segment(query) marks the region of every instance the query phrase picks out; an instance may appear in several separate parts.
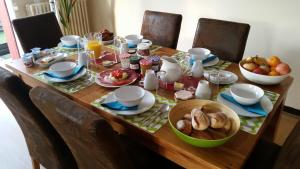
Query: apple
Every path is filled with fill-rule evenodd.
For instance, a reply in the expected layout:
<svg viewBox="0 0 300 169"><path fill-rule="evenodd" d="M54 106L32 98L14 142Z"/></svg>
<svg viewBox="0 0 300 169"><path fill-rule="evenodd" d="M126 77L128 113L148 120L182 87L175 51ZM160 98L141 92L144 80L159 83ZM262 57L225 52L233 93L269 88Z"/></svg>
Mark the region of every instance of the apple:
<svg viewBox="0 0 300 169"><path fill-rule="evenodd" d="M252 71L254 72L252 73L260 74L264 75L267 74L264 70L259 67L258 67Z"/></svg>
<svg viewBox="0 0 300 169"><path fill-rule="evenodd" d="M281 75L283 75L288 74L291 70L288 64L284 63L281 63L276 66L275 71L279 73Z"/></svg>
<svg viewBox="0 0 300 169"><path fill-rule="evenodd" d="M254 63L245 63L244 65L243 63L243 67L248 70L251 71L252 71L258 67L259 66Z"/></svg>
<svg viewBox="0 0 300 169"><path fill-rule="evenodd" d="M270 71L270 67L266 65L260 65L259 68L261 68L267 75Z"/></svg>

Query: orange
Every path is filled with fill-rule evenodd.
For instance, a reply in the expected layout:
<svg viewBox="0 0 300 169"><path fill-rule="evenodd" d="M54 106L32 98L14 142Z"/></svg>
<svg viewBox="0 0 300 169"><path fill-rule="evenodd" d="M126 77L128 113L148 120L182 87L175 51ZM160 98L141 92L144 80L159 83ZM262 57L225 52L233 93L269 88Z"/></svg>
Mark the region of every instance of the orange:
<svg viewBox="0 0 300 169"><path fill-rule="evenodd" d="M267 58L267 62L271 67L275 67L282 62L281 61L279 58L280 57L274 56L270 56L272 57Z"/></svg>
<svg viewBox="0 0 300 169"><path fill-rule="evenodd" d="M270 69L271 71L275 71L276 73L276 67L271 67Z"/></svg>
<svg viewBox="0 0 300 169"><path fill-rule="evenodd" d="M276 76L281 75L275 71L272 70L271 73L270 71L268 75L272 76Z"/></svg>

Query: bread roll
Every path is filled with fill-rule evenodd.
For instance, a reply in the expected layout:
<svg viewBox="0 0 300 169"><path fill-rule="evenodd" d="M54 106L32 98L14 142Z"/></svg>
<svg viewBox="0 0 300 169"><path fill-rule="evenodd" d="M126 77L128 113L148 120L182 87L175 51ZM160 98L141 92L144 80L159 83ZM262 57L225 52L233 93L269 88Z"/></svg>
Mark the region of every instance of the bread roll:
<svg viewBox="0 0 300 169"><path fill-rule="evenodd" d="M191 111L192 125L193 129L198 130L203 130L207 129L210 125L210 120L208 116L203 112L199 109L196 108Z"/></svg>
<svg viewBox="0 0 300 169"><path fill-rule="evenodd" d="M221 112L216 112L218 113L211 113L207 114L210 118L210 126L213 128L223 128L225 125L227 121L228 120L226 115L225 114Z"/></svg>
<svg viewBox="0 0 300 169"><path fill-rule="evenodd" d="M176 123L176 127L177 129L185 134L190 135L192 131L192 125L190 121L188 120L180 120Z"/></svg>

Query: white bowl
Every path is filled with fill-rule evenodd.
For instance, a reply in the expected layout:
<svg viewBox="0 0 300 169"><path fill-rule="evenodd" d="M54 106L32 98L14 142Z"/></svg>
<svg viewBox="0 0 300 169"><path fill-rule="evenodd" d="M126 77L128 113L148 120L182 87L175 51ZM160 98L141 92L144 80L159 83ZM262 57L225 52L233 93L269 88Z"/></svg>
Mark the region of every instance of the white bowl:
<svg viewBox="0 0 300 169"><path fill-rule="evenodd" d="M232 85L230 88L230 92L233 98L239 103L243 105L251 105L256 103L259 102L264 95L264 90L259 87L254 85L248 84L239 83Z"/></svg>
<svg viewBox="0 0 300 169"><path fill-rule="evenodd" d="M80 36L74 35L66 35L68 36L64 36L60 38L61 41L63 45L68 46L73 46L77 44L78 39L80 39Z"/></svg>
<svg viewBox="0 0 300 169"><path fill-rule="evenodd" d="M193 49L189 49L188 52L194 60L203 60L207 58L208 58L209 54L210 56L211 51L209 49L203 48L191 48Z"/></svg>
<svg viewBox="0 0 300 169"><path fill-rule="evenodd" d="M276 76L272 76L257 74L249 71L242 67L242 62L240 62L239 65L240 70L243 76L248 80L258 84L267 85L271 85L278 84L282 81L289 76L289 74Z"/></svg>
<svg viewBox="0 0 300 169"><path fill-rule="evenodd" d="M114 91L114 95L117 101L118 101L123 105L129 107L135 106L139 104L143 98L145 94L145 90L143 88L136 86L126 86L119 88Z"/></svg>
<svg viewBox="0 0 300 169"><path fill-rule="evenodd" d="M62 77L66 77L72 74L76 66L76 63L72 62L59 62L54 64L49 67L49 70L57 75L57 76Z"/></svg>
<svg viewBox="0 0 300 169"><path fill-rule="evenodd" d="M131 34L133 35L129 35L125 36L125 39L128 44L129 47L133 47L137 45L139 42L140 44L143 38L143 36L141 35L137 35Z"/></svg>

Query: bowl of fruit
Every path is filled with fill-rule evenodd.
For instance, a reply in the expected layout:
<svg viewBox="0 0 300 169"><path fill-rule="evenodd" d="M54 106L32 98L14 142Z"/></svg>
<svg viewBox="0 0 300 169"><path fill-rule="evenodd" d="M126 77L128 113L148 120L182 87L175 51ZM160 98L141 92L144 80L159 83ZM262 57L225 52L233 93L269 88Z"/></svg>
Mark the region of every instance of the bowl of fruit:
<svg viewBox="0 0 300 169"><path fill-rule="evenodd" d="M242 74L246 79L255 83L261 84L264 85L271 85L278 84L286 78L288 77L291 71L289 65L281 61L279 57L275 56L272 56L268 58L265 58L257 56L253 56L242 60L239 64L239 67Z"/></svg>

